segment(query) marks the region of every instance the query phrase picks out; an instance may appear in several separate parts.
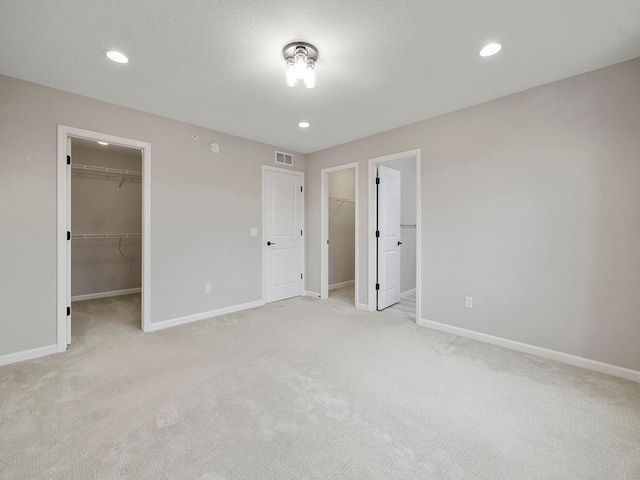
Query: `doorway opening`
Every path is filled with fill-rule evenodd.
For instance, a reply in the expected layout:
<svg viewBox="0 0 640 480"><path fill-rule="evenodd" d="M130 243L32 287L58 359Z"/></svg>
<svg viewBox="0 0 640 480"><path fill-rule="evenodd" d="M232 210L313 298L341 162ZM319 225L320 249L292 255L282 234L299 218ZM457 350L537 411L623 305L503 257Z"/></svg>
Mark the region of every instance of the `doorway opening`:
<svg viewBox="0 0 640 480"><path fill-rule="evenodd" d="M321 236L322 240L321 257L321 298L326 299L331 296L335 296L354 306L358 306L358 259L357 254L358 232L358 166L356 162L321 170Z"/></svg>
<svg viewBox="0 0 640 480"><path fill-rule="evenodd" d="M417 323L420 318L420 281L421 277L420 226L420 199L421 193L420 170L420 149L377 158L369 160L369 223L370 227L369 248L369 311L380 311L408 318Z"/></svg>
<svg viewBox="0 0 640 480"><path fill-rule="evenodd" d="M104 328L110 333L138 328L148 332L149 318L149 180L150 147L147 143L59 125L58 130L58 332L58 351L64 351L74 338L85 339L89 336L99 336Z"/></svg>

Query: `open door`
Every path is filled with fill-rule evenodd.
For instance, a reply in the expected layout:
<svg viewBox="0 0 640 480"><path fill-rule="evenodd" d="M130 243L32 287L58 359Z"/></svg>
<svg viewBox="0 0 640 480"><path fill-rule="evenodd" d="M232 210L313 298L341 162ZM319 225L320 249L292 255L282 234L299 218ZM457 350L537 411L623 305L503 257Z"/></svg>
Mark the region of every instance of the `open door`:
<svg viewBox="0 0 640 480"><path fill-rule="evenodd" d="M401 190L401 173L381 164L378 168L376 185L377 189L377 227L376 231L377 249L377 280L376 284L377 300L377 310L381 310L399 302L401 293L400 276L401 261L400 256Z"/></svg>
<svg viewBox="0 0 640 480"><path fill-rule="evenodd" d="M66 267L66 296L67 314L66 337L66 342L68 346L71 342L71 321L72 317L71 300L71 234L72 230L71 223L71 196L72 192L71 185L71 173L72 151L72 141L70 137L67 137L67 169L66 173L67 177L67 201L66 205L67 211L67 238L66 247L67 253L66 258L67 262Z"/></svg>
<svg viewBox="0 0 640 480"><path fill-rule="evenodd" d="M288 172L269 170L264 170L264 193L265 285L265 299L267 303L302 295L304 290L303 271L303 207L302 174L295 172Z"/></svg>

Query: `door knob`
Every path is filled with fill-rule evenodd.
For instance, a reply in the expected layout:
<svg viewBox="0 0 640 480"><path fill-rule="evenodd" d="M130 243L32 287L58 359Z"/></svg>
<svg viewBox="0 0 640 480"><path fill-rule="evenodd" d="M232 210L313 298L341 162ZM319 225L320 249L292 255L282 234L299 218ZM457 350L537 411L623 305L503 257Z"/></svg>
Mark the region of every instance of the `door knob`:
<svg viewBox="0 0 640 480"><path fill-rule="evenodd" d="M272 242L268 241L267 244L267 246L275 245L275 242Z"/></svg>
<svg viewBox="0 0 640 480"><path fill-rule="evenodd" d="M403 244L402 243L402 242L399 241L397 242L398 246Z"/></svg>

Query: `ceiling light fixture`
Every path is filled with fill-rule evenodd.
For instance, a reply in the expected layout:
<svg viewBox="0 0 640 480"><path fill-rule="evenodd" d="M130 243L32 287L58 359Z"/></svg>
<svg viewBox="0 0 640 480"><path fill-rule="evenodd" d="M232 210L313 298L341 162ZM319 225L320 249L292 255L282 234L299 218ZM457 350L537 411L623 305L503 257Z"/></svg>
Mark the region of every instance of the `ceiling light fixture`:
<svg viewBox="0 0 640 480"><path fill-rule="evenodd" d="M313 45L302 42L294 42L285 46L282 53L286 63L286 85L290 87L298 86L299 80L303 80L306 88L315 88L316 84L316 78L315 67L318 57L318 51Z"/></svg>
<svg viewBox="0 0 640 480"><path fill-rule="evenodd" d="M310 127L310 123L305 121L303 121L298 124L298 126L301 128L308 128Z"/></svg>
<svg viewBox="0 0 640 480"><path fill-rule="evenodd" d="M123 54L122 53L117 51L112 50L110 51L105 51L105 55L111 60L117 63L125 64L129 61L127 57Z"/></svg>
<svg viewBox="0 0 640 480"><path fill-rule="evenodd" d="M107 142L101 141L97 141L97 143L104 146L108 146L110 144Z"/></svg>
<svg viewBox="0 0 640 480"><path fill-rule="evenodd" d="M490 43L486 45L480 50L479 55L482 57L489 57L494 55L498 53L502 48L502 44L498 43L493 42L495 43Z"/></svg>

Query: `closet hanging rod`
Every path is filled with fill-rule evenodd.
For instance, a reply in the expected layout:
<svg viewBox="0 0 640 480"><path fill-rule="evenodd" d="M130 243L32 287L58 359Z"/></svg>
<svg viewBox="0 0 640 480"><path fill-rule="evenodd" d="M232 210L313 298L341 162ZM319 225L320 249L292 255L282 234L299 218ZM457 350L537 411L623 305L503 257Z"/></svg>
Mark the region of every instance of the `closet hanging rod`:
<svg viewBox="0 0 640 480"><path fill-rule="evenodd" d="M76 164L71 164L72 169L84 171L94 172L101 173L119 175L142 176L142 172L129 170L104 167L90 165Z"/></svg>
<svg viewBox="0 0 640 480"><path fill-rule="evenodd" d="M140 234L72 234L72 239L113 239L134 238L140 238L143 236Z"/></svg>
<svg viewBox="0 0 640 480"><path fill-rule="evenodd" d="M355 200L353 199L339 197L329 196L329 200L336 201L346 202L351 203L355 203Z"/></svg>

